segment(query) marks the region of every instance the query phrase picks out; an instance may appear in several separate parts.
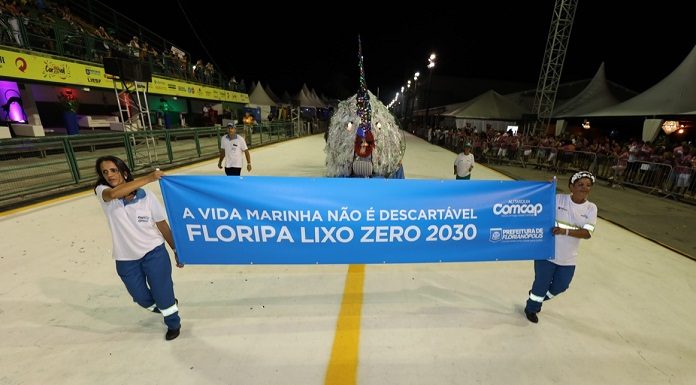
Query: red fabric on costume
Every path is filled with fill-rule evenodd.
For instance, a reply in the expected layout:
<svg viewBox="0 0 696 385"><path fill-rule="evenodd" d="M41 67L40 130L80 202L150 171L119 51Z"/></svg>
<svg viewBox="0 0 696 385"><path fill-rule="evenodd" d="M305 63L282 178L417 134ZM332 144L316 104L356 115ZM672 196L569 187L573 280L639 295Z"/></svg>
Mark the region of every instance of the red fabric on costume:
<svg viewBox="0 0 696 385"><path fill-rule="evenodd" d="M369 157L372 153L375 146L375 142L374 137L371 131L366 131L365 138L359 137L361 136L356 135L355 141L354 150L355 155L362 157Z"/></svg>

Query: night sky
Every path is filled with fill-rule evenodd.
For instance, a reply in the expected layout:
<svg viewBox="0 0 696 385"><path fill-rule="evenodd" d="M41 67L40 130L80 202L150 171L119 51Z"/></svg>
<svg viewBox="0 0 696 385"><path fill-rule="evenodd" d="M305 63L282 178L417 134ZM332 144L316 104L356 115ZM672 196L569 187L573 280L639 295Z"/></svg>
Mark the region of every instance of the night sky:
<svg viewBox="0 0 696 385"><path fill-rule="evenodd" d="M418 70L425 75L428 55L434 51L438 56L434 76L441 75L522 81L535 85L539 74L554 4L552 0L516 1L484 1L477 5L461 2L459 12L436 2L426 2L431 8L423 10L396 9L378 14L370 8L385 7L368 2L333 2L323 7L308 8L294 3L275 9L260 3L230 3L237 11L223 12L200 1L137 1L139 12L133 12L133 1L122 1L111 6L190 52L193 60L211 61L227 75L246 80L246 84L260 80L280 96L285 90L295 94L304 83L329 97L344 98L356 92L358 86L357 35L361 34L368 87L385 102ZM696 34L683 4L669 1L651 2L613 1L609 2L580 0L561 81L572 81L591 77L602 62L606 62L608 79L640 93L671 73L696 44ZM150 20L156 15L166 15L168 26L156 28Z"/></svg>

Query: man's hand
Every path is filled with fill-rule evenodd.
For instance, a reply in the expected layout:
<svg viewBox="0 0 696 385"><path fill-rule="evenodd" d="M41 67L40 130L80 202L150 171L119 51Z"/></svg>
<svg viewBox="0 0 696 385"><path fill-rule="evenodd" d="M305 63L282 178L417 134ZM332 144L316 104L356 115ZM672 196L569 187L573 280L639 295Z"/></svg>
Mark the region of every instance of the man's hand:
<svg viewBox="0 0 696 385"><path fill-rule="evenodd" d="M174 254L176 265L179 268L183 268L184 266L184 264L179 261L178 255L175 249Z"/></svg>
<svg viewBox="0 0 696 385"><path fill-rule="evenodd" d="M559 227L553 227L552 230L552 234L555 235L565 235L566 231L567 230Z"/></svg>

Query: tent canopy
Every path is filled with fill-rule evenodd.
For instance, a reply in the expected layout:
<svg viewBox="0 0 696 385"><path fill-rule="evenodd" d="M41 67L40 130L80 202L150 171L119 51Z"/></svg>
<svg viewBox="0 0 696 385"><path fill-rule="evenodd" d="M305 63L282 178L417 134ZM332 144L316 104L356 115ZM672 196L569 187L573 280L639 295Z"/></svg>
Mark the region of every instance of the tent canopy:
<svg viewBox="0 0 696 385"><path fill-rule="evenodd" d="M316 108L319 107L324 107L323 103L317 100L312 97L312 92L307 88L306 84L304 84L294 99L300 107L312 107Z"/></svg>
<svg viewBox="0 0 696 385"><path fill-rule="evenodd" d="M696 106L696 45L690 53L677 68L660 82L642 93L622 103L592 112L580 115L582 117L640 116L690 115Z"/></svg>
<svg viewBox="0 0 696 385"><path fill-rule="evenodd" d="M552 114L554 118L573 117L580 116L584 114L618 104L620 102L611 92L606 79L605 64L602 63L592 79L583 90L574 97L557 107Z"/></svg>
<svg viewBox="0 0 696 385"><path fill-rule="evenodd" d="M264 88L259 81L254 87L252 91L249 95L249 104L259 105L264 106L276 106L276 102L267 94Z"/></svg>
<svg viewBox="0 0 696 385"><path fill-rule="evenodd" d="M508 98L500 94L493 90L490 90L467 102L462 103L463 105L455 110L450 112L446 112L440 115L459 118L502 120L512 120L514 121L521 120L524 114L531 113L525 108L520 106Z"/></svg>

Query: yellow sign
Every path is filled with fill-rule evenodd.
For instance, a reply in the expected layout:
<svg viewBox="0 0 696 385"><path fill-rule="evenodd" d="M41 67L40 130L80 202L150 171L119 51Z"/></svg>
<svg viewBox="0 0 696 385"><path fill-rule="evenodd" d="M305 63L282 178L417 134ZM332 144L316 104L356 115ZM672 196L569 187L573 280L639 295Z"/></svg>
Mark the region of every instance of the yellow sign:
<svg viewBox="0 0 696 385"><path fill-rule="evenodd" d="M113 89L113 81L106 75L102 66L98 66L73 62L57 59L52 57L0 49L0 78L15 78L25 80L33 80L56 83L63 85L77 85L91 87ZM148 93L162 95L177 96L238 103L249 103L248 94L235 92L188 82L152 76L152 80L148 85ZM116 87L122 88L119 80Z"/></svg>

